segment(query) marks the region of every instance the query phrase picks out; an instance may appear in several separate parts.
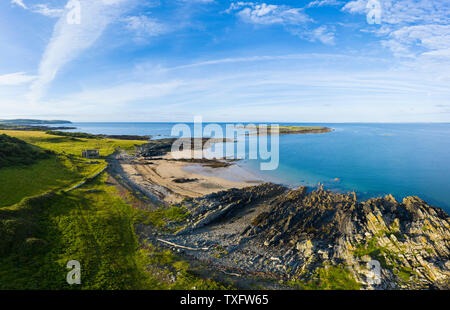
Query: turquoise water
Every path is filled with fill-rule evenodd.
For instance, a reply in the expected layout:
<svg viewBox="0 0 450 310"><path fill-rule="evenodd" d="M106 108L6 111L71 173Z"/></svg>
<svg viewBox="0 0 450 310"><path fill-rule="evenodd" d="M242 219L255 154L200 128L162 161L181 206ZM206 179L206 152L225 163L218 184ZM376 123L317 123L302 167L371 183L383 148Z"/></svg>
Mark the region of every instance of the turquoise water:
<svg viewBox="0 0 450 310"><path fill-rule="evenodd" d="M442 208L450 212L450 122L439 124L306 124L324 126L335 128L334 132L324 134L284 135L280 136L280 163L278 169L271 171L259 171L259 161L251 160L243 160L239 164L268 180L292 186L306 185L313 186L320 182L324 184L326 188L341 192L356 191L359 198L364 199L391 193L398 199L411 195L416 195L432 204ZM77 131L100 134L119 134L152 135L158 137L168 137L174 124L170 123L73 123ZM291 122L286 125L297 125Z"/></svg>

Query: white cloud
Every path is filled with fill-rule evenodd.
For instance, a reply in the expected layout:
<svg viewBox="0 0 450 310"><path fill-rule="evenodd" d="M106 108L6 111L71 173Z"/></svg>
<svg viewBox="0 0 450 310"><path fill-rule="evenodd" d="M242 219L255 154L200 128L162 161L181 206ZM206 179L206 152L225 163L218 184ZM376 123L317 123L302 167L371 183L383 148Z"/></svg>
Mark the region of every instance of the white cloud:
<svg viewBox="0 0 450 310"><path fill-rule="evenodd" d="M15 4L22 7L22 8L27 9L27 7L24 3L23 0L11 0L11 3Z"/></svg>
<svg viewBox="0 0 450 310"><path fill-rule="evenodd" d="M353 14L360 13L366 13L367 0L357 0L355 1L349 1L342 9L343 11L347 11Z"/></svg>
<svg viewBox="0 0 450 310"><path fill-rule="evenodd" d="M404 57L414 58L420 56L436 56L443 58L448 55L447 51L450 47L450 1L446 0L384 0L379 2L381 6L381 27L374 31L379 36L382 38L382 44L390 49L394 55ZM368 11L367 6L368 0L355 0L347 3L341 10L353 14L367 14Z"/></svg>
<svg viewBox="0 0 450 310"><path fill-rule="evenodd" d="M281 25L289 32L303 39L313 42L319 41L324 44L334 44L335 34L325 25L313 28L311 26L313 19L306 14L302 8L294 8L284 5L273 5L264 3L258 4L251 2L233 2L226 12L229 13L234 13L244 21L248 23L259 25L272 25L276 24Z"/></svg>
<svg viewBox="0 0 450 310"><path fill-rule="evenodd" d="M316 0L311 2L305 7L309 8L314 7L331 6L337 6L342 4L342 1L338 0Z"/></svg>
<svg viewBox="0 0 450 310"><path fill-rule="evenodd" d="M107 0L101 1L79 0L81 5L81 24L69 24L67 18L68 8L64 13L56 24L50 41L47 46L39 66L38 79L32 84L30 93L28 97L31 101L38 101L44 95L46 90L55 77L59 70L66 64L74 59L83 51L90 47L100 36L108 25L112 22L117 19L124 9L122 4L130 4L130 0Z"/></svg>
<svg viewBox="0 0 450 310"><path fill-rule="evenodd" d="M414 74L409 70L391 71L382 69L378 72L368 72L363 69L358 72L349 72L347 68L351 65L361 68L366 64L366 59L350 56L336 55L284 55L279 56L262 56L258 58L248 58L249 63L258 60L266 62L257 69L251 63L246 64L244 58L214 60L193 65L196 75L189 74L189 66L179 67L177 71L160 75L154 71L142 76L124 76L124 83L101 89L90 89L77 93L65 95L61 102L57 100L50 104L57 106L81 106L93 112L103 110L103 106L108 106L107 113L112 111L128 120L151 121L161 120L161 114L167 121L185 120L198 113L215 121L220 117L224 117L223 121L250 121L256 118L263 119L267 117L283 119L287 121L299 118L303 121L351 121L357 119L367 121L401 121L422 120L423 115L414 115L404 110L414 107L420 112L433 112L438 109L427 106L424 102L429 92L448 96L450 90L446 86L445 81L435 82L430 75ZM226 73L221 69L224 64L231 64L239 61L238 70L231 70ZM280 59L290 60L298 56L299 62L286 61L287 67L280 67ZM329 103L330 107L317 108L317 103ZM432 114L426 120L436 120L436 114ZM322 66L311 60L323 59ZM310 67L304 64L304 59L312 61ZM445 104L441 99L433 104ZM86 115L90 120L98 116ZM323 74L322 68L327 68L327 74ZM209 65L222 66L210 69ZM344 65L340 70L334 67ZM126 81L131 77L135 82ZM145 103L136 105L136 101ZM119 111L128 112L121 115ZM445 118L439 115L438 120ZM175 111L182 116L176 116Z"/></svg>
<svg viewBox="0 0 450 310"><path fill-rule="evenodd" d="M304 10L300 8L293 8L283 5L272 5L264 3L260 4L257 4L249 2L233 2L227 12L229 13L236 11L238 16L245 21L249 23L268 25L272 24L293 25L302 24L312 20L302 11Z"/></svg>
<svg viewBox="0 0 450 310"><path fill-rule="evenodd" d="M37 105L20 105L16 107L3 99L5 93L0 91L0 106L5 115L22 114L27 115L49 113L57 118L68 118L72 120L99 121L185 121L200 113L212 121L250 121L254 120L317 121L448 121L448 114L444 115L438 113L442 108L433 105L446 105L450 91L448 85L449 77L436 81L435 72L423 73L417 67L388 70L390 60L383 63L380 59L353 55L313 54L296 54L292 55L272 55L208 60L171 68L165 71L151 70L147 66L141 70L124 71L112 78L108 85L96 86L87 84L80 90L75 86L71 93L55 94ZM11 87L10 92L20 90ZM254 61L262 62L255 66Z"/></svg>
<svg viewBox="0 0 450 310"><path fill-rule="evenodd" d="M397 56L412 56L418 53L420 55L441 55L439 56L447 55L450 48L450 25L420 25L416 26L406 26L394 31L389 34L389 40L385 41L385 45L389 47Z"/></svg>
<svg viewBox="0 0 450 310"><path fill-rule="evenodd" d="M182 0L182 2L193 3L212 3L216 1L214 0Z"/></svg>
<svg viewBox="0 0 450 310"><path fill-rule="evenodd" d="M55 8L50 8L45 4L38 4L34 6L33 6L31 10L36 13L38 13L45 16L52 17L61 17L64 11L63 9Z"/></svg>
<svg viewBox="0 0 450 310"><path fill-rule="evenodd" d="M23 1L24 0L11 0L12 3L17 5L28 11L46 16L56 18L54 17L59 17L63 14L64 10L65 9L59 8L51 8L46 4L42 3L29 6L26 5Z"/></svg>
<svg viewBox="0 0 450 310"><path fill-rule="evenodd" d="M132 16L124 18L124 22L126 22L126 28L136 33L137 39L143 39L147 37L157 36L165 33L169 32L169 27L159 22L155 19L147 16L142 15L140 16Z"/></svg>
<svg viewBox="0 0 450 310"><path fill-rule="evenodd" d="M311 42L316 42L318 41L324 44L329 45L333 45L335 40L335 36L334 32L330 30L327 26L323 25L314 29L305 31L298 31L292 30L292 32L301 38L302 38Z"/></svg>
<svg viewBox="0 0 450 310"><path fill-rule="evenodd" d="M126 82L122 84L99 89L85 90L78 93L72 94L66 98L67 102L75 102L82 105L88 105L92 104L97 105L125 105L135 101L157 98L165 96L174 92L183 84L177 81L168 81L160 83L144 82Z"/></svg>
<svg viewBox="0 0 450 310"><path fill-rule="evenodd" d="M332 59L341 58L348 58L344 55L328 54L289 54L287 55L275 55L240 57L234 57L211 60L209 60L193 63L173 67L165 68L158 68L158 71L162 72L166 72L176 70L182 70L191 68L195 68L207 66L222 65L229 65L238 63L242 63L278 61L285 61L290 60L294 61L307 60L316 60L317 58L322 59L325 57L334 58ZM150 68L154 69L154 68L145 63L137 66L137 69L143 72L148 71ZM370 58L364 57L366 59Z"/></svg>
<svg viewBox="0 0 450 310"><path fill-rule="evenodd" d="M418 23L448 23L450 15L450 2L446 0L378 0L381 7L381 22L391 24ZM368 0L355 0L347 3L341 10L354 14L366 14L369 10L367 7Z"/></svg>
<svg viewBox="0 0 450 310"><path fill-rule="evenodd" d="M0 85L10 85L8 86L15 85L19 85L23 84L28 83L36 79L36 76L27 75L25 72L18 72L16 73L7 74L3 75L0 75Z"/></svg>
<svg viewBox="0 0 450 310"><path fill-rule="evenodd" d="M334 41L335 37L334 33L329 30L326 26L323 25L317 28L312 31L312 39L313 41L318 40L323 43L326 44L334 44Z"/></svg>

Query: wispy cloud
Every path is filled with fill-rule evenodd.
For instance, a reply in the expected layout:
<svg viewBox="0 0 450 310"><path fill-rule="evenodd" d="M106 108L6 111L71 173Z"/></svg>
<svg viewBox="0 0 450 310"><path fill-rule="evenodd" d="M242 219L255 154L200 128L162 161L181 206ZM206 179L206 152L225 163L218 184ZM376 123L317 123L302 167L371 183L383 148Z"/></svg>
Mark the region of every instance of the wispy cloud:
<svg viewBox="0 0 450 310"><path fill-rule="evenodd" d="M344 1L336 0L316 0L311 2L305 7L310 8L314 7L333 6L338 6L344 3L342 2Z"/></svg>
<svg viewBox="0 0 450 310"><path fill-rule="evenodd" d="M170 27L164 24L159 22L157 19L149 17L144 15L138 16L130 16L123 19L126 24L126 28L131 31L135 34L137 39L142 41L149 37L152 37L164 34L170 31Z"/></svg>
<svg viewBox="0 0 450 310"><path fill-rule="evenodd" d="M381 9L381 27L374 31L380 38L383 45L391 50L395 56L412 58L420 56L425 56L438 55L441 57L448 55L448 51L450 47L450 2L447 0L435 0L431 1L419 0L384 0L379 2ZM341 10L353 14L367 14L368 10L367 6L368 0L355 0L347 3Z"/></svg>
<svg viewBox="0 0 450 310"><path fill-rule="evenodd" d="M32 10L33 12L38 13L45 16L52 17L61 17L64 11L64 9L60 8L50 8L48 5L44 4L38 4L34 6L33 5Z"/></svg>
<svg viewBox="0 0 450 310"><path fill-rule="evenodd" d="M291 33L295 34L301 38L311 42L316 42L318 41L324 44L329 45L333 45L335 41L335 35L334 31L330 30L326 25L323 25L316 28L306 31L303 30L291 29Z"/></svg>
<svg viewBox="0 0 450 310"><path fill-rule="evenodd" d="M380 59L358 56L323 54L299 54L297 55L273 55L210 60L171 68L167 71L148 70L144 68L137 73L125 72L120 75L124 82L105 88L89 87L82 91L69 94L50 103L55 106L69 106L75 110L75 103L87 108L82 112L99 110L104 106L108 106L108 111L116 114L120 111L133 111L132 120L147 121L158 121L163 114L166 121L187 120L196 113L201 113L208 119L225 121L248 120L278 117L287 121L348 121L354 119L365 121L390 121L420 120L406 110L413 107L418 111L439 110L426 105L428 101L438 104L444 104L445 100L434 100L427 93L438 94L444 98L450 94L445 80L435 82L433 74L424 74L417 69L414 74L408 67L390 71L380 63ZM329 108L318 108L317 104L326 102L330 104ZM369 63L377 66L377 71L373 71ZM437 117L431 114L427 120ZM261 62L258 66L253 65L256 61ZM180 115L170 114L176 110ZM349 70L351 66L357 70Z"/></svg>
<svg viewBox="0 0 450 310"><path fill-rule="evenodd" d="M292 8L285 5L273 5L264 3L260 4L256 4L251 2L236 2L231 4L231 5L227 12L230 13L235 11L237 15L245 21L250 23L266 25L274 24L291 25L297 25L305 23L312 20L304 13L302 8Z"/></svg>
<svg viewBox="0 0 450 310"><path fill-rule="evenodd" d="M22 8L27 9L27 7L24 3L23 0L11 0L11 3L15 4L22 7Z"/></svg>
<svg viewBox="0 0 450 310"><path fill-rule="evenodd" d="M448 121L448 115L438 114L448 106L450 73L450 9L448 0L379 0L382 5L382 25L366 24L367 0L338 1L332 0L311 0L302 2L278 1L231 2L230 7L221 1L203 0L173 0L156 8L160 0L80 0L82 7L81 25L67 23L67 9L55 5L68 1L32 0L11 0L13 13L23 10L57 18L53 34L24 48L28 55L45 48L36 74L36 63L22 60L25 52L15 57L10 51L2 60L11 60L7 71L0 75L0 105L3 115L28 114L65 115L68 119L107 121L163 121L187 120L199 113L212 120L235 121L263 120L306 121ZM153 40L156 36L174 32L178 35L165 35L150 48L137 44L132 39ZM94 53L88 53L89 61L74 61L87 50L93 49L101 36L102 46ZM341 29L347 31L353 27L365 32L346 36L346 40L338 41ZM58 75L72 61L78 66L74 74ZM14 104L24 102L23 93L30 87L28 95L36 104ZM255 39L243 42L246 37L235 32L246 27L245 35L253 34ZM42 18L32 18L27 26L41 25ZM272 36L270 41L259 43L269 29ZM342 6L342 11L331 10L325 6ZM297 54L303 50L315 50L315 54ZM382 46L399 56L393 58ZM98 60L101 66L93 68L91 64ZM339 48L325 47L336 42ZM249 48L256 40L257 48ZM360 14L349 19L348 14ZM331 54L337 49L341 55ZM104 31L111 25L112 31ZM22 35L17 28L17 37Z"/></svg>
<svg viewBox="0 0 450 310"><path fill-rule="evenodd" d="M36 76L29 75L24 72L18 72L16 73L7 74L3 75L0 75L0 85L19 85L28 83L36 79Z"/></svg>
<svg viewBox="0 0 450 310"><path fill-rule="evenodd" d="M389 39L384 42L385 46L389 47L396 56L406 56L413 57L419 55L446 55L450 49L450 25L440 25L432 24L430 25L406 26L389 33Z"/></svg>
<svg viewBox="0 0 450 310"><path fill-rule="evenodd" d="M148 82L140 82L132 81L108 87L98 89L84 90L78 93L71 94L67 101L76 102L82 105L97 105L101 106L105 105L112 106L116 105L120 106L129 104L136 101L143 100L147 100L155 98L160 98L175 92L184 83L174 80L168 81L158 83Z"/></svg>
<svg viewBox="0 0 450 310"><path fill-rule="evenodd" d="M214 0L181 0L181 2L192 3L202 3L206 4L207 3L212 3L216 1Z"/></svg>
<svg viewBox="0 0 450 310"><path fill-rule="evenodd" d="M81 8L81 24L69 24L67 18L68 8L60 18L56 24L52 36L43 56L39 66L38 79L33 82L28 98L32 101L38 101L42 97L60 69L66 64L74 59L83 51L90 47L101 35L107 26L118 18L125 8L124 4L131 4L132 0L114 0L102 1L80 0Z"/></svg>
<svg viewBox="0 0 450 310"><path fill-rule="evenodd" d="M381 23L394 25L395 24L418 23L448 23L450 15L450 2L446 0L380 0L379 3L381 7ZM365 14L370 10L367 6L369 0L356 0L350 1L341 9L353 14Z"/></svg>
<svg viewBox="0 0 450 310"><path fill-rule="evenodd" d="M281 25L289 32L303 39L313 42L317 41L326 44L334 44L335 35L334 32L325 25L318 26L314 26L314 20L305 13L303 8L293 8L286 5L275 5L263 3L259 4L251 2L233 2L226 12L229 13L234 13L245 22L257 25Z"/></svg>
<svg viewBox="0 0 450 310"><path fill-rule="evenodd" d="M11 0L11 4L12 3L21 7L26 10L43 15L49 17L59 17L63 14L64 10L63 8L50 8L47 3L46 5L45 3L37 4L29 6L24 3L23 0Z"/></svg>
<svg viewBox="0 0 450 310"><path fill-rule="evenodd" d="M193 68L206 66L223 65L227 65L239 63L264 62L275 61L322 61L328 58L333 60L342 59L348 59L349 55L339 54L313 53L303 53L299 54L275 55L267 55L243 57L233 57L209 60L166 68L159 68L158 71L165 72L169 71ZM367 62L374 62L372 61L382 62L381 58L373 58L361 55L353 55L351 59L362 59ZM148 64L144 63L137 66L139 71L148 71Z"/></svg>

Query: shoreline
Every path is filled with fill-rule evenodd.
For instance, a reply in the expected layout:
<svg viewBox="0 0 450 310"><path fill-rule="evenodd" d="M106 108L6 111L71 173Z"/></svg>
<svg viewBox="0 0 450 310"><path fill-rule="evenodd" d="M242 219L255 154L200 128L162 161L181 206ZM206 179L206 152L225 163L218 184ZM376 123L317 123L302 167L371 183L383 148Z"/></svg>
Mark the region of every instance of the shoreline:
<svg viewBox="0 0 450 310"><path fill-rule="evenodd" d="M133 223L133 231L143 246L148 245L162 251L168 249L190 262L200 266L204 264L219 273L218 279L228 276L241 278L240 288L249 288L255 276L261 279L260 284L269 279L279 283L281 288L315 283L311 275L326 272L325 281L334 281L331 273L340 272L352 288L377 289L408 288L448 288L450 273L449 249L447 243L449 239L450 218L444 210L435 207L417 197L407 197L400 201L391 196L373 198L367 201L358 200L356 195L333 193L321 187L311 191L305 186L294 189L257 179L233 161L224 159L189 159L199 150L191 149L182 154L167 152L171 141L160 141L141 145L134 151L130 148L113 148L107 157L108 167L101 185L85 183L86 188L74 192L84 198L107 193L106 186L116 186L123 203L142 210L142 218ZM383 262L382 283L374 284L370 279L370 269L366 263L373 259ZM67 139L69 148L78 143L88 143ZM100 200L90 198L93 208ZM204 273L212 274L207 268L199 267ZM122 202L117 208L124 208Z"/></svg>
<svg viewBox="0 0 450 310"><path fill-rule="evenodd" d="M198 150L188 150L172 153L165 144L162 148L152 149L147 154L141 153L142 158L133 163L139 166L143 160L144 166L150 164L144 162L149 161L154 169L168 169L174 175L157 175L156 179L153 173L149 173L149 169L139 168L137 174L142 174L140 178L135 176L130 178L130 182L137 183L137 187L143 187L144 191L165 201L164 196L169 196L168 202L173 203L178 202L185 198L197 198L201 196L233 188L241 189L247 187L267 183L281 185L293 190L299 187L306 186L311 192L323 186L335 194L355 194L361 202L376 198L387 196L392 196L400 200L409 197L422 197L429 201L428 197L414 193L402 195L395 195L390 192L376 192L370 193L348 188L336 186L335 182L342 182L341 178L335 178L331 181L308 182L303 176L298 178L304 180L297 184L286 182L279 178L268 176L254 170L242 164L242 160L229 160L221 158L215 159L195 159L195 154ZM166 138L159 140L150 140L149 145L153 142L170 144L175 138ZM445 207L431 199L430 204L445 210ZM227 143L222 139L217 139L212 143ZM154 186L142 185L149 182ZM146 181L144 177L151 177ZM148 187L153 188L148 192Z"/></svg>
<svg viewBox="0 0 450 310"><path fill-rule="evenodd" d="M410 193L402 195L395 195L390 192L365 192L354 189L333 186L334 184L329 181L320 181L316 183L310 182L302 182L297 184L293 184L288 181L283 181L282 179L265 176L261 173L255 173L254 169L250 169L241 163L240 159L230 166L239 166L245 175L252 174L256 180L244 180L249 184L259 184L251 181L259 180L262 183L266 182L283 185L289 188L294 189L300 186L306 186L312 190L317 189L320 185L324 185L327 189L335 193L342 193L340 194L355 192L358 197L361 197L361 202L386 195L393 195L398 199L402 199L411 196L415 196L422 197L431 204L447 210L447 205L441 201L437 201L433 198L422 194ZM172 141L176 138L164 138L153 140L149 140L153 136L139 135L119 135L97 134L92 134L81 132L59 132L54 130L60 129L64 130L71 127L56 127L33 125L6 125L0 124L0 129L6 130L1 127L6 127L10 130L17 131L42 131L51 134L62 136L86 138L116 139L123 140L139 140L143 141L148 140L149 143L160 141ZM210 172L219 172L212 170L206 170L200 166L196 166L188 161L185 166L195 166L187 169L193 174L198 174L204 177L219 177ZM292 131L286 133L280 132L280 135L295 134L307 134L315 132L298 132ZM222 138L218 138L212 143L217 143L236 142L236 140L232 141L226 141ZM329 127L321 127L315 126L317 128L330 130L322 133L334 132L336 129ZM233 178L240 179L235 172ZM256 133L247 133L247 135L259 135ZM302 127L300 126L287 126L290 127ZM238 188L242 188L241 186L238 185ZM205 140L211 140L210 138ZM236 170L236 168L231 168ZM229 179L228 181L233 181Z"/></svg>
<svg viewBox="0 0 450 310"><path fill-rule="evenodd" d="M205 164L180 161L179 159L174 159L170 152L163 156L159 157L147 157L129 155L124 152L119 151L110 162L113 172L118 175L128 183L131 187L135 188L156 202L169 204L178 203L187 198L197 198L220 191L228 190L233 188L240 189L264 183L265 182L237 165L232 164L222 167L209 167Z"/></svg>

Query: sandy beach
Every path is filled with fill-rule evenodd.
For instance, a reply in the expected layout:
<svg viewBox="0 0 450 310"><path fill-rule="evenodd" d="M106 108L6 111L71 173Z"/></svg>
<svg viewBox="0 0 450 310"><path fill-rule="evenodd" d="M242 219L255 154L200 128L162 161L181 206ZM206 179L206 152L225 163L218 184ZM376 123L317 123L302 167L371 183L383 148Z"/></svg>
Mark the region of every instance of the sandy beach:
<svg viewBox="0 0 450 310"><path fill-rule="evenodd" d="M169 153L161 157L155 158L135 157L122 152L116 155L113 165L113 169L123 178L131 184L149 197L153 198L157 201L169 203L178 203L187 197L194 198L215 192L226 190L233 188L242 188L264 183L264 181L234 163L227 167L221 167L213 168L201 163L192 163L180 161L180 154L173 154Z"/></svg>

